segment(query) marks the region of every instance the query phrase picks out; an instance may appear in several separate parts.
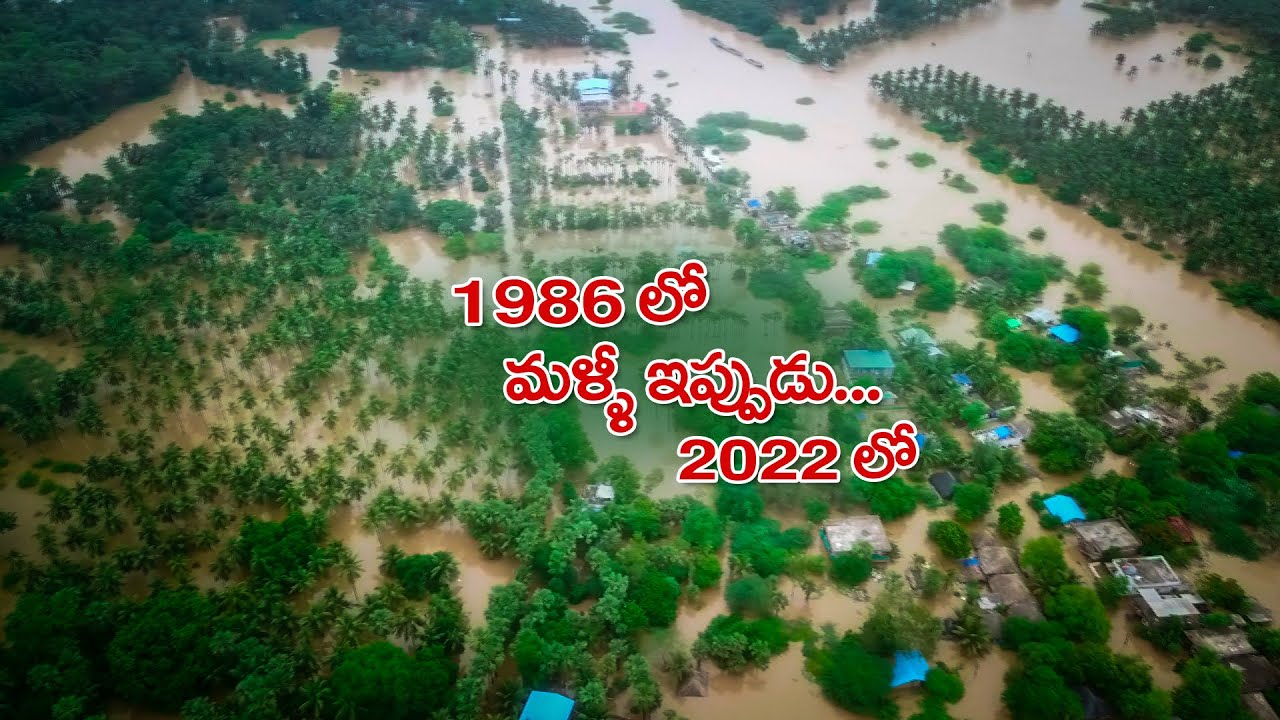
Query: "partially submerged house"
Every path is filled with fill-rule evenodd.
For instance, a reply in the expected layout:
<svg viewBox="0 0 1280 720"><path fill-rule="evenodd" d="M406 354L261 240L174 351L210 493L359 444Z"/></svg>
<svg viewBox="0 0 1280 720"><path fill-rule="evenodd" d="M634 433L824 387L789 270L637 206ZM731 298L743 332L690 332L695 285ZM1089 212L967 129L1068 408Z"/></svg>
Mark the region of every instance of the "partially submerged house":
<svg viewBox="0 0 1280 720"><path fill-rule="evenodd" d="M1078 537L1080 550L1090 560L1099 560L1105 554L1110 553L1126 556L1135 554L1141 544L1137 538L1118 517L1088 522L1078 522L1073 525L1073 530Z"/></svg>
<svg viewBox="0 0 1280 720"><path fill-rule="evenodd" d="M615 495L614 489L611 485L605 484L591 485L586 488L585 500L591 509L597 511L602 509L607 505L613 502Z"/></svg>
<svg viewBox="0 0 1280 720"><path fill-rule="evenodd" d="M578 101L579 107L585 107L593 109L601 106L608 107L612 102L612 81L608 78L588 77L577 81L576 88L579 96Z"/></svg>
<svg viewBox="0 0 1280 720"><path fill-rule="evenodd" d="M1255 654L1239 656L1231 659L1228 664L1242 674L1244 682L1242 689L1244 693L1267 692L1280 686L1280 672L1265 657Z"/></svg>
<svg viewBox="0 0 1280 720"><path fill-rule="evenodd" d="M1264 625L1271 624L1273 620L1273 616L1271 610L1262 605L1256 598L1251 596L1247 598L1248 604L1243 615L1248 622L1257 625Z"/></svg>
<svg viewBox="0 0 1280 720"><path fill-rule="evenodd" d="M563 695L555 693L539 691L532 691L529 696L519 716L519 720L568 720L572 713L575 701Z"/></svg>
<svg viewBox="0 0 1280 720"><path fill-rule="evenodd" d="M793 226L793 219L784 212L772 211L760 211L757 216L761 225L766 231L773 232L780 232L788 229Z"/></svg>
<svg viewBox="0 0 1280 720"><path fill-rule="evenodd" d="M1144 373L1146 369L1144 361L1132 351L1127 349L1121 350L1113 350L1105 351L1104 358L1106 361L1115 363L1118 368L1127 374L1136 375Z"/></svg>
<svg viewBox="0 0 1280 720"><path fill-rule="evenodd" d="M892 546L882 521L875 515L851 516L826 522L820 530L820 536L827 551L832 555L843 552L849 552L860 542L868 543L875 554L872 558L878 561L888 561Z"/></svg>
<svg viewBox="0 0 1280 720"><path fill-rule="evenodd" d="M1011 424L1002 424L991 428L971 433L974 438L979 442L996 445L1000 447L1014 447L1022 444L1024 436L1020 429Z"/></svg>
<svg viewBox="0 0 1280 720"><path fill-rule="evenodd" d="M1280 720L1280 715L1278 715L1270 705L1263 693L1257 692L1251 693L1243 693L1242 700L1246 709L1256 720Z"/></svg>
<svg viewBox="0 0 1280 720"><path fill-rule="evenodd" d="M902 294L913 294L917 286L917 283L913 281L903 281L897 288L898 292Z"/></svg>
<svg viewBox="0 0 1280 720"><path fill-rule="evenodd" d="M1194 648L1210 650L1225 660L1229 660L1238 656L1255 654L1256 650L1251 644L1244 632L1234 628L1222 629L1198 628L1186 631L1186 637Z"/></svg>
<svg viewBox="0 0 1280 720"><path fill-rule="evenodd" d="M911 327L903 330L898 333L898 337L901 345L906 346L917 346L925 350L926 354L930 357L936 357L945 355L945 353L938 345L936 341L931 334L921 328Z"/></svg>
<svg viewBox="0 0 1280 720"><path fill-rule="evenodd" d="M1100 420L1109 430L1118 435L1123 435L1133 429L1137 425L1137 421L1130 415L1119 410L1110 410L1101 416Z"/></svg>
<svg viewBox="0 0 1280 720"><path fill-rule="evenodd" d="M991 594L997 603L1008 608L1009 614L1033 620L1044 619L1035 600L1020 574L1015 573L988 576L987 581Z"/></svg>
<svg viewBox="0 0 1280 720"><path fill-rule="evenodd" d="M976 554L981 572L988 577L1018 573L1018 567L1012 551L1007 547L1000 545L993 545L977 549Z"/></svg>
<svg viewBox="0 0 1280 720"><path fill-rule="evenodd" d="M942 499L947 500L951 499L958 481L952 472L944 470L933 474L928 479L929 483Z"/></svg>
<svg viewBox="0 0 1280 720"><path fill-rule="evenodd" d="M952 379L961 390L966 395L972 392L974 387L972 380L966 373L955 373L951 375Z"/></svg>
<svg viewBox="0 0 1280 720"><path fill-rule="evenodd" d="M838 307L829 307L824 309L824 331L830 334L842 334L853 327L853 322L848 313L844 308Z"/></svg>
<svg viewBox="0 0 1280 720"><path fill-rule="evenodd" d="M813 235L818 246L821 250L830 252L844 250L851 246L846 236L836 230L828 229L817 232Z"/></svg>
<svg viewBox="0 0 1280 720"><path fill-rule="evenodd" d="M1023 317L1026 321L1037 326L1046 327L1056 324L1058 320L1058 316L1056 312L1046 307L1040 306L1024 314Z"/></svg>
<svg viewBox="0 0 1280 720"><path fill-rule="evenodd" d="M846 372L851 380L856 380L863 377L869 376L878 380L887 380L892 378L895 366L892 358L888 352L884 350L853 349L844 351L842 361Z"/></svg>
<svg viewBox="0 0 1280 720"><path fill-rule="evenodd" d="M1134 615L1145 624L1152 625L1171 618L1178 618L1186 625L1191 626L1198 625L1201 608L1206 606L1203 599L1191 593L1181 593L1173 590L1141 589L1131 599L1130 607Z"/></svg>
<svg viewBox="0 0 1280 720"><path fill-rule="evenodd" d="M791 230L783 234L782 239L783 244L790 248L800 250L807 250L812 248L812 240L811 233L806 230Z"/></svg>
<svg viewBox="0 0 1280 720"><path fill-rule="evenodd" d="M867 254L865 261L865 266L869 267L875 265L884 257L885 253L876 251L872 251Z"/></svg>
<svg viewBox="0 0 1280 720"><path fill-rule="evenodd" d="M1096 577L1111 575L1124 578L1128 581L1131 595L1143 589L1159 590L1179 588L1182 584L1181 579L1163 556L1152 556L1119 558L1111 561L1090 564L1090 569Z"/></svg>

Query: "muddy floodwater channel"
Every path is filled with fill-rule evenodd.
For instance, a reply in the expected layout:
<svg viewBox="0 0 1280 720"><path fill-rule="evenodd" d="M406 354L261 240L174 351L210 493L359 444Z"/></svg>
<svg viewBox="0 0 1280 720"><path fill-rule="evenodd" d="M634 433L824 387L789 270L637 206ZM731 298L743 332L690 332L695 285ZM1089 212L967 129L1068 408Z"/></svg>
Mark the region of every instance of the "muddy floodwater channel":
<svg viewBox="0 0 1280 720"><path fill-rule="evenodd" d="M628 36L633 84L669 99L672 112L690 126L705 113L742 110L757 118L803 125L808 137L798 143L750 132L751 147L728 155L728 164L749 173L754 195L791 185L804 206L816 205L825 193L860 184L880 186L890 197L853 207L851 220L876 220L883 229L858 241L864 249L931 247L962 283L970 279L936 240L944 224L978 225L972 204L998 200L1009 206L1005 230L1022 238L1035 226L1047 231L1043 242L1027 242L1028 252L1059 255L1073 272L1086 262L1101 265L1109 291L1103 305L1133 305L1155 327L1154 337L1193 358L1218 356L1227 368L1206 378L1205 397L1254 373L1280 368L1280 326L1222 302L1209 282L1076 210L1053 202L1038 189L985 173L961 143L948 144L869 92L871 74L928 63L976 74L986 83L1033 92L1094 119L1117 121L1124 109L1224 81L1244 68L1244 55L1226 54L1224 67L1214 72L1179 62L1151 63L1144 59L1180 46L1195 28L1170 23L1137 38L1116 41L1089 34L1099 15L1072 2L999 1L945 25L853 54L832 73L794 63L727 25L680 9L672 2L614 0L609 12L632 11L650 20L654 34ZM390 255L416 277L452 284L477 275L490 280L519 269L523 251L551 260L574 255L734 251L733 234L718 229L678 228L528 233L508 242L504 263L488 255L452 261L435 233L417 229L380 236ZM374 103L419 108L419 119L444 131L453 118L431 118L427 89L437 80L456 96L457 116L469 136L501 127L499 108L505 95L496 76L429 69L400 72L358 72L333 66L339 30L326 28L260 44L266 52L283 46L307 54L315 82L336 74L335 84ZM713 670L709 698L682 698L668 688L668 706L694 720L853 717L829 704L804 672L804 658L798 643L761 671L738 676ZM459 597L473 623L480 624L490 589L516 577L515 561L486 559L461 527L451 523L417 533L374 532L360 525L358 507L333 519L331 533L353 550L365 570L350 589L361 595L375 587L380 554L392 542L411 554L450 550L461 568ZM125 143L148 142L151 125L169 109L194 114L205 101L222 102L229 89L183 74L163 97L124 108L80 135L50 145L26 159L30 165L56 167L73 179L95 171ZM628 455L640 471L664 476L650 492L660 498L686 491L672 480L680 431L659 407L642 410L638 434L622 440L608 435L597 415L583 421L600 456ZM616 138L610 127L565 144L548 164L574 172L594 166L589 158L639 146L661 186L626 202L652 202L699 196L678 188L672 171L681 158L664 138ZM549 102L527 82L532 72L611 70L623 56L574 49L546 51L511 48L488 29L486 57L505 63L521 75L511 95L525 106ZM960 669L969 691L952 714L976 720L1001 717L999 694L1011 657L997 650L980 661L963 659L944 641L939 656ZM1280 608L1279 559L1251 563L1208 551L1202 567L1237 579L1266 605ZM809 603L795 592L785 615L856 629L869 604L828 589ZM883 314L903 303L870 301L849 274L847 251L834 255L835 267L809 277L828 302L866 301ZM915 554L933 555L924 528L944 513L921 509L911 518L890 524L889 534L902 550L901 571ZM1067 411L1070 399L1042 373L1010 372L1021 385L1025 409ZM1130 634L1124 619L1116 614L1112 647L1147 657L1158 685L1169 688L1178 681L1167 660ZM77 458L106 450L100 441L54 441L10 454L11 470L20 472L45 454ZM204 440L211 424L247 419L227 410L227 417L191 417L166 427L155 444L192 446ZM924 317L941 339L972 345L977 341L975 313L958 306L949 313ZM723 607L723 596L713 589L681 613L675 632L688 644ZM0 342L66 364L79 350L0 333ZM39 518L44 498L8 485L0 498L25 521ZM771 310L738 284L721 289L737 311L767 316ZM781 353L792 344L776 317L757 326L769 331L748 339ZM1062 478L1002 489L998 504L1067 484ZM612 187L558 194L555 201L588 203L619 198ZM291 108L283 96L235 90L235 103ZM713 35L761 60L760 70L711 46ZM944 172L965 174L979 189L968 195L942 184ZM313 419L298 424L319 441L337 440L348 428L328 433ZM408 429L394 425L378 432L394 447L408 443ZM903 157L918 150L935 156L936 165L917 169ZM737 328L728 322L705 336L732 345ZM1123 51L1141 68L1129 77L1112 59ZM895 137L900 145L879 151L866 142L873 136ZM571 2L597 23L603 15L586 0ZM866 3L855 3L849 18L867 13ZM1083 560L1072 553L1075 570L1087 576ZM1124 472L1123 461L1109 457L1109 467ZM821 18L817 27L829 27L842 19ZM1 547L31 550L26 540ZM639 388L638 371L623 383Z"/></svg>

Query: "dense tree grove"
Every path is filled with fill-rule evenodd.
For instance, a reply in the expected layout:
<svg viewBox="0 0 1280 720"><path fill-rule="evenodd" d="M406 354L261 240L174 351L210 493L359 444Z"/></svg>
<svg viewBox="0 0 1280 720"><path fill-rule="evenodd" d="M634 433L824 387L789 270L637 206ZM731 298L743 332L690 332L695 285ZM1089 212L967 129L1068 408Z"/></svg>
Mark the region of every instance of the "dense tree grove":
<svg viewBox="0 0 1280 720"><path fill-rule="evenodd" d="M876 4L874 15L863 20L849 22L834 28L815 31L807 38L802 38L795 29L780 22L785 13L798 13L803 24L814 24L816 18L829 12L833 4L831 0L676 0L679 6L729 23L739 30L758 36L766 47L784 49L803 61L835 64L843 60L849 52L861 49L880 41L909 35L921 29L950 20L972 8L987 4L991 0L943 0L936 2L921 0L885 0Z"/></svg>
<svg viewBox="0 0 1280 720"><path fill-rule="evenodd" d="M89 0L63 3L6 3L0 6L0 166L17 158L21 153L86 128L120 106L163 93L178 74L185 52L206 42L205 6L188 0Z"/></svg>
<svg viewBox="0 0 1280 720"><path fill-rule="evenodd" d="M1275 130L1262 120L1273 115L1280 75L1275 64L1260 58L1241 75L1190 96L1178 93L1138 110L1127 109L1120 124L1089 120L1033 93L995 88L969 73L960 73L940 65L917 67L873 76L872 87L884 98L923 115L930 123L974 130L988 142L1017 156L1019 167L1029 168L1056 199L1071 204L1089 203L1122 216L1129 226L1157 240L1175 240L1185 245L1187 269L1222 268L1268 284L1280 273L1280 256L1268 238L1280 214L1280 183L1263 148L1269 147Z"/></svg>
<svg viewBox="0 0 1280 720"><path fill-rule="evenodd" d="M0 5L0 167L33 149L86 128L119 107L165 93L186 61L195 74L212 82L289 94L300 93L307 85L306 57L286 50L267 55L256 48L238 47L226 28L210 33L208 4L194 0L78 0L74 2L17 2ZM360 0L238 0L219 5L230 14L241 14L250 30L274 30L288 23L343 26L337 61L353 67L393 70L428 65L457 68L474 65L478 51L467 24L493 24L499 16L521 17L521 22L499 25L524 45L581 47L584 38L617 46L616 33L596 33L578 10L547 0L442 0L417 4L408 21L408 3L371 4Z"/></svg>

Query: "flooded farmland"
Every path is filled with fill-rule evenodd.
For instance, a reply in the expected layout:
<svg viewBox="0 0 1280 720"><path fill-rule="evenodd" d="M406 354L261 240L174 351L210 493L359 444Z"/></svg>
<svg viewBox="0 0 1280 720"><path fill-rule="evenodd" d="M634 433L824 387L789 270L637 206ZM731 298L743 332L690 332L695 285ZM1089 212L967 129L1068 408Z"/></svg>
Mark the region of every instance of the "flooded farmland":
<svg viewBox="0 0 1280 720"><path fill-rule="evenodd" d="M1131 305L1141 311L1165 361L1175 349L1193 358L1218 356L1226 368L1205 378L1205 398L1252 374L1280 368L1280 325L1221 301L1207 278L1182 272L1180 263L1104 227L1077 209L1056 204L1038 189L984 173L962 143L948 144L869 92L868 79L873 73L930 62L977 75L990 84L1036 92L1093 119L1118 120L1125 108L1200 89L1244 70L1243 55L1227 55L1225 67L1213 73L1182 63L1149 63L1144 58L1177 48L1195 28L1170 23L1137 38L1113 41L1088 33L1098 15L1073 2L1011 0L975 10L954 22L854 54L833 73L790 62L781 51L762 48L758 39L669 3L614 0L609 12L631 11L650 19L654 34L628 36L633 83L669 99L672 113L689 125L705 113L731 111L804 126L808 135L801 143L750 133L751 147L729 155L728 164L749 173L755 196L790 185L806 207L827 193L859 183L883 187L890 197L854 207L854 219L875 220L883 229L858 240L864 249L930 247L962 283L970 279L936 239L944 224L977 225L972 203L998 200L1008 205L1007 231L1022 238L1039 226L1048 236L1029 251L1060 256L1073 272L1086 262L1101 265L1109 290L1104 305ZM717 229L677 227L624 230L528 232L507 244L506 258L476 255L455 262L445 250L445 238L420 227L381 235L378 240L412 277L449 285L478 275L489 281L521 269L522 252L550 260L602 253L732 253L733 234ZM457 117L469 135L499 128L503 92L494 76L428 69L399 72L359 72L334 66L339 29L323 27L287 40L265 40L260 47L306 52L316 82L336 71L336 85L373 103L420 108L420 120L446 132L451 120L430 117L427 90L437 80L456 96ZM456 521L419 531L374 531L359 522L368 505L357 503L331 518L330 534L350 547L364 569L348 589L357 597L375 591L381 553L392 543L409 553L451 552L457 560L459 597L473 625L481 625L491 589L517 577L516 560L487 558ZM829 703L805 673L805 659L798 643L771 661L767 670L735 674L713 669L707 697L679 697L667 686L668 706L691 720L764 720L797 713L813 718L854 717ZM170 108L188 115L234 91L236 103L291 109L285 97L212 85L185 72L166 96L124 108L80 135L47 146L26 159L33 166L56 167L72 179L97 171L125 143L147 143L151 125ZM627 455L641 473L663 477L648 493L662 499L687 491L672 480L680 431L660 407L641 410L639 432L627 438L612 437L593 416L583 421L599 456ZM605 131L555 143L553 166L574 172L593 167L591 158L638 146L649 159L660 186L646 192L625 190L625 202L650 203L692 197L673 177L682 154L663 138L616 138ZM527 80L534 72L610 70L622 56L573 49L535 50L506 47L498 34L486 28L487 55L521 74L510 95L523 105L551 104ZM1006 716L998 697L1013 656L998 650L979 660L964 658L944 641L939 658L959 670L968 690L952 714L977 720ZM411 423L387 420L361 433L349 416L326 429L318 417L302 418L285 407L278 418L296 422L300 431L290 453L355 436L396 449L415 446ZM752 338L728 322L698 340L790 350L774 305L753 299L741 285L723 288L726 305L761 319ZM156 435L155 446L193 447L208 440L212 426L252 423L254 412L222 402L203 413L179 412ZM850 631L860 625L870 605L829 588L810 602L794 591L783 616ZM1208 550L1200 570L1235 578L1264 604L1280 608L1279 560L1274 556L1255 564ZM6 435L10 479L47 456L79 460L110 451L110 440L69 434L29 447ZM864 300L884 317L906 303L869 299L849 274L846 252L834 255L835 266L810 277L828 303ZM891 568L902 572L917 553L942 563L925 539L928 522L950 517L949 510L920 510L887 528L902 554ZM1170 661L1131 633L1119 612L1113 618L1112 648L1146 658L1158 686L1169 689L1179 681ZM1021 386L1024 410L1069 411L1070 399L1046 374L1009 371ZM978 342L976 314L960 306L923 317L940 339L970 345ZM682 607L674 632L687 645L726 607L720 588L704 592L696 607ZM0 333L0 346L37 354L62 367L79 359L79 348ZM0 489L0 501L28 527L43 516L46 499L11 483ZM1033 491L1047 493L1078 478L1074 475L1002 487L995 501L1024 503ZM555 202L619 200L620 191L608 187L555 194ZM711 46L712 35L749 52L764 65L759 70ZM943 184L944 173L964 173L979 189L966 195ZM903 156L920 150L938 158L933 167L914 168ZM435 499L441 490L402 482L409 496ZM1128 77L1112 59L1124 51L1141 70ZM6 539L0 548L35 552L33 539ZM873 136L896 137L899 146L879 151L866 142ZM478 476L456 494L470 500L482 495ZM1111 454L1096 470L1128 471L1123 460ZM389 379L370 369L370 386L391 391ZM1071 569L1088 578L1083 557L1070 550ZM603 13L579 0L571 4L597 22ZM871 12L866 0L852 4L849 19ZM512 474L492 480L507 489L520 486ZM624 374L623 383L639 388L639 373ZM224 368L217 376L233 384L240 376ZM122 706L112 717L145 717ZM1024 539L1044 532L1031 521ZM380 469L378 488L394 484ZM466 189L448 194L477 202ZM841 19L826 16L817 27L829 27ZM203 583L213 583L205 567L197 572ZM422 454L440 441L422 442Z"/></svg>

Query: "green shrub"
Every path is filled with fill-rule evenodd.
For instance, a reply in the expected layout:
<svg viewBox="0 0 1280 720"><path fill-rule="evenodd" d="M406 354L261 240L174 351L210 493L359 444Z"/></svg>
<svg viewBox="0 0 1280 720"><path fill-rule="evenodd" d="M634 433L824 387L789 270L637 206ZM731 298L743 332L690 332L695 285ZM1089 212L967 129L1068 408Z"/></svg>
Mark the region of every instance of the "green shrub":
<svg viewBox="0 0 1280 720"><path fill-rule="evenodd" d="M928 527L928 538L936 544L944 556L954 559L960 559L968 557L973 549L968 534L958 522L942 520L944 521L932 521Z"/></svg>
<svg viewBox="0 0 1280 720"><path fill-rule="evenodd" d="M1202 64L1205 69L1212 70L1220 69L1223 65L1223 61L1221 57L1215 53L1211 53L1205 57Z"/></svg>
<svg viewBox="0 0 1280 720"><path fill-rule="evenodd" d="M868 543L857 543L851 551L834 554L831 558L829 574L833 582L839 585L851 587L865 582L872 574L874 549Z"/></svg>
<svg viewBox="0 0 1280 720"><path fill-rule="evenodd" d="M967 180L963 174L956 174L946 181L947 186L965 193L970 194L977 193L978 189L976 185Z"/></svg>
<svg viewBox="0 0 1280 720"><path fill-rule="evenodd" d="M918 168L923 168L928 167L936 163L936 159L930 154L923 152L915 152L906 156L909 163Z"/></svg>
<svg viewBox="0 0 1280 720"><path fill-rule="evenodd" d="M40 476L31 470L27 470L20 474L17 481L18 488L29 489L35 487L41 480Z"/></svg>
<svg viewBox="0 0 1280 720"><path fill-rule="evenodd" d="M980 203L973 206L973 210L978 214L983 221L993 225L999 225L1004 223L1006 214L1008 209L1007 205L1001 201L993 201L995 202Z"/></svg>
<svg viewBox="0 0 1280 720"><path fill-rule="evenodd" d="M854 233L862 234L876 234L881 230L882 226L879 222L867 219L858 221L851 226Z"/></svg>
<svg viewBox="0 0 1280 720"><path fill-rule="evenodd" d="M1187 51L1194 52L1201 52L1209 45L1214 42L1214 36L1212 32L1201 32L1195 33L1189 37L1184 46Z"/></svg>

